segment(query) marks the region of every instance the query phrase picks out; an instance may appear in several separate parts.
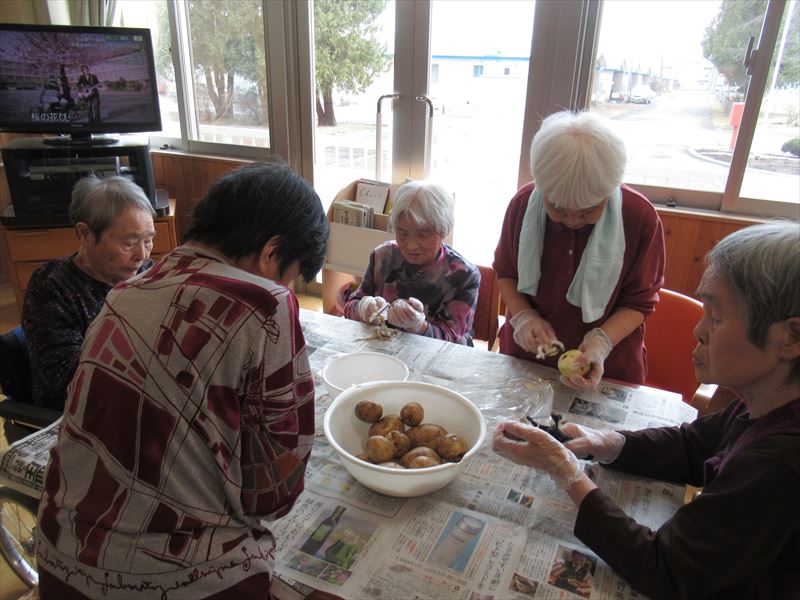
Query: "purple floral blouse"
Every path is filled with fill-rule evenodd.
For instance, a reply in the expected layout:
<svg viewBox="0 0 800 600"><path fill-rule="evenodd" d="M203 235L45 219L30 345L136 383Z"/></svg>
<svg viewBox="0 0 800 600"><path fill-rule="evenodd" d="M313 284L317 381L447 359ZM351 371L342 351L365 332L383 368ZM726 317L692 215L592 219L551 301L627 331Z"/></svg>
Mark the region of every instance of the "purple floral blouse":
<svg viewBox="0 0 800 600"><path fill-rule="evenodd" d="M365 296L382 296L388 303L398 299L417 298L424 306L429 327L423 335L466 345L472 345L472 326L477 303L480 280L480 271L456 251L444 244L435 263L429 267L419 270L405 261L396 242L388 241L375 248L371 253L368 267L360 286L346 301L344 313L346 318L360 321L357 307L359 300Z"/></svg>

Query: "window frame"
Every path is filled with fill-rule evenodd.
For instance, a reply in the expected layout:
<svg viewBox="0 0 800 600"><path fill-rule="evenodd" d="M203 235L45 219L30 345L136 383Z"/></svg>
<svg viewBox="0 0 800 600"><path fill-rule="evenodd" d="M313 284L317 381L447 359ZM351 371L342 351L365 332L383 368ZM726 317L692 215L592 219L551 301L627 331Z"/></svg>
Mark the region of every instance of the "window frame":
<svg viewBox="0 0 800 600"><path fill-rule="evenodd" d="M260 148L191 140L190 129L193 125L192 78L186 77L189 42L186 0L167 2L176 78L181 138L151 135L153 147L235 158L261 160L277 154L313 183L314 111L315 85L313 74L313 0L289 3L263 1L268 88L270 147ZM563 109L588 110L603 4L595 0L577 0L573 2L536 2L517 184L521 185L530 180L528 157L530 144L544 116ZM635 184L654 204L693 210L698 209L724 215L736 214L749 217L798 217L798 203L739 197L778 33L785 6L779 1L769 0L745 101L745 108L724 191L720 192ZM414 99L428 93L431 7L430 0L396 3L395 90L411 90L393 103L395 118L392 181L425 177L425 129L419 124L426 120L425 104Z"/></svg>
<svg viewBox="0 0 800 600"><path fill-rule="evenodd" d="M299 45L292 34L295 24L299 22L293 5L288 3L262 1L267 90L269 106L268 125L270 146L258 147L201 141L197 139L198 135L194 99L194 82L191 76L188 7L188 0L165 1L169 20L173 67L175 74L176 90L181 138L155 134L150 136L151 146L165 150L176 150L194 154L202 154L241 159L262 160L278 155L294 166L293 159L296 154L291 149L298 144L299 132L298 121L294 107L300 101L297 86L291 87L290 81L299 70L297 59ZM272 56L284 56L285 60L273 60ZM281 89L286 93L276 93Z"/></svg>

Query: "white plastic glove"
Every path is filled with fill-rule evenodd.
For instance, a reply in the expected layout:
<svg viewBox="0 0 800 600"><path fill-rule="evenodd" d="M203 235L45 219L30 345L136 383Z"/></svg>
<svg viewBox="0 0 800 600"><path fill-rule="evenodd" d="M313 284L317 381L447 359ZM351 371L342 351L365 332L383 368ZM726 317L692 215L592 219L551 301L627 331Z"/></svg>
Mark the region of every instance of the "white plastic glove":
<svg viewBox="0 0 800 600"><path fill-rule="evenodd" d="M357 306L359 318L363 322L372 324L376 323L379 312L387 305L387 301L383 298L379 296L375 297L371 296L364 296L359 301Z"/></svg>
<svg viewBox="0 0 800 600"><path fill-rule="evenodd" d="M512 316L509 322L513 329L513 339L521 348L530 353L536 354L540 346L545 347L558 342L557 337L552 327L546 320L542 319L538 312L533 309L527 309L519 312Z"/></svg>
<svg viewBox="0 0 800 600"><path fill-rule="evenodd" d="M605 464L615 461L619 455L626 441L624 436L617 431L609 430L598 430L573 423L566 423L561 426L561 430L572 438L563 444L580 458L591 455L600 463Z"/></svg>
<svg viewBox="0 0 800 600"><path fill-rule="evenodd" d="M548 475L558 488L567 490L585 475L581 465L573 452L569 450L548 433L538 428L515 421L505 421L498 424L494 432L492 447L495 452L518 464L529 466ZM512 436L519 439L508 439L507 434Z"/></svg>
<svg viewBox="0 0 800 600"><path fill-rule="evenodd" d="M413 333L423 333L427 328L427 323L422 303L416 298L411 297L407 300L399 299L394 301L388 310L387 321L396 327L405 331Z"/></svg>
<svg viewBox="0 0 800 600"><path fill-rule="evenodd" d="M614 347L607 334L601 328L595 328L586 333L581 344L578 348L583 354L576 358L575 365L589 365L590 369L586 375L569 377L562 375L559 380L567 386L578 390L591 390L598 386L604 372L604 362Z"/></svg>

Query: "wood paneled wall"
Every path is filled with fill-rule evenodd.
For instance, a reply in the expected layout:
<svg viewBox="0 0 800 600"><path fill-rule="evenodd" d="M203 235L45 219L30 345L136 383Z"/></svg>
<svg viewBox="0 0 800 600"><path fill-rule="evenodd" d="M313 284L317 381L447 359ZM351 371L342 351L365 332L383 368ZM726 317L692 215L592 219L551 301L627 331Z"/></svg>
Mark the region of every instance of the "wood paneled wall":
<svg viewBox="0 0 800 600"><path fill-rule="evenodd" d="M755 220L707 213L657 207L664 228L666 252L665 281L664 287L687 295L694 296L704 269L704 257L715 244L730 233L759 221Z"/></svg>
<svg viewBox="0 0 800 600"><path fill-rule="evenodd" d="M699 283L702 274L704 256L713 245L730 233L758 221L751 219L678 209L658 208L665 232L667 258L666 262L665 287L692 296ZM152 153L156 187L166 189L170 197L176 200L176 226L179 244L188 224L192 209L212 183L223 174L249 162L242 160L221 158L157 150ZM4 175L0 187L0 209L8 200L8 190ZM6 257L0 256L0 278L7 277L8 271Z"/></svg>
<svg viewBox="0 0 800 600"><path fill-rule="evenodd" d="M221 159L213 157L192 155L192 156L174 152L162 151L153 151L152 156L156 187L166 189L170 198L176 199L176 226L179 244L181 242L195 204L200 200L212 183L224 174L247 163L248 161L233 159Z"/></svg>

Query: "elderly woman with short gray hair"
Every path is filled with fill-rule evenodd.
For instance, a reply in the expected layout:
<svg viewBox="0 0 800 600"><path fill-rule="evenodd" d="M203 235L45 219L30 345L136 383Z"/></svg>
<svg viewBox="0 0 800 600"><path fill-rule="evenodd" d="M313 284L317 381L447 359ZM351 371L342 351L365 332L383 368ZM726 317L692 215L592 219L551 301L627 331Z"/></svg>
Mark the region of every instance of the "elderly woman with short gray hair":
<svg viewBox="0 0 800 600"><path fill-rule="evenodd" d="M715 383L735 391L737 399L721 410L680 426L627 431L596 430L570 423L561 428L571 439L563 445L543 430L507 420L495 430L493 446L497 453L546 475L579 506L573 533L638 591L651 598L797 598L800 587L800 514L796 508L800 490L800 265L800 223L780 220L749 227L728 235L710 251L697 294L703 301L704 314L693 331L698 343L692 355L696 377L703 383ZM589 454L613 470L704 488L701 495L681 508L655 531L626 515L610 496L590 479L578 458Z"/></svg>
<svg viewBox="0 0 800 600"><path fill-rule="evenodd" d="M76 369L85 332L102 307L106 296L113 286L151 267L154 262L149 258L155 235L153 206L144 191L132 181L120 176L101 178L91 175L78 181L73 188L69 214L75 229L78 249L76 253L47 262L34 272L27 286L22 313L22 324L30 356L33 400L36 404L56 410L63 410L67 387Z"/></svg>
<svg viewBox="0 0 800 600"><path fill-rule="evenodd" d="M576 366L589 369L584 376L561 377L566 384L579 389L595 388L603 375L629 382L643 384L646 374L646 353L643 340L645 318L654 311L663 279L665 251L662 225L653 206L642 194L621 183L627 161L623 141L602 118L588 112L576 114L566 111L545 118L531 145L532 181L521 188L509 204L493 263L502 297L507 307L507 320L500 332L500 352L554 366L561 350L576 348L581 350Z"/></svg>
<svg viewBox="0 0 800 600"><path fill-rule="evenodd" d="M410 181L399 187L393 199L390 222L395 232L395 241L386 242L371 251L369 264L359 288L346 301L344 313L347 318L375 324L383 313L390 326L408 332L472 346L472 327L480 283L480 271L444 241L454 227L454 204L452 195L439 185L422 181Z"/></svg>

